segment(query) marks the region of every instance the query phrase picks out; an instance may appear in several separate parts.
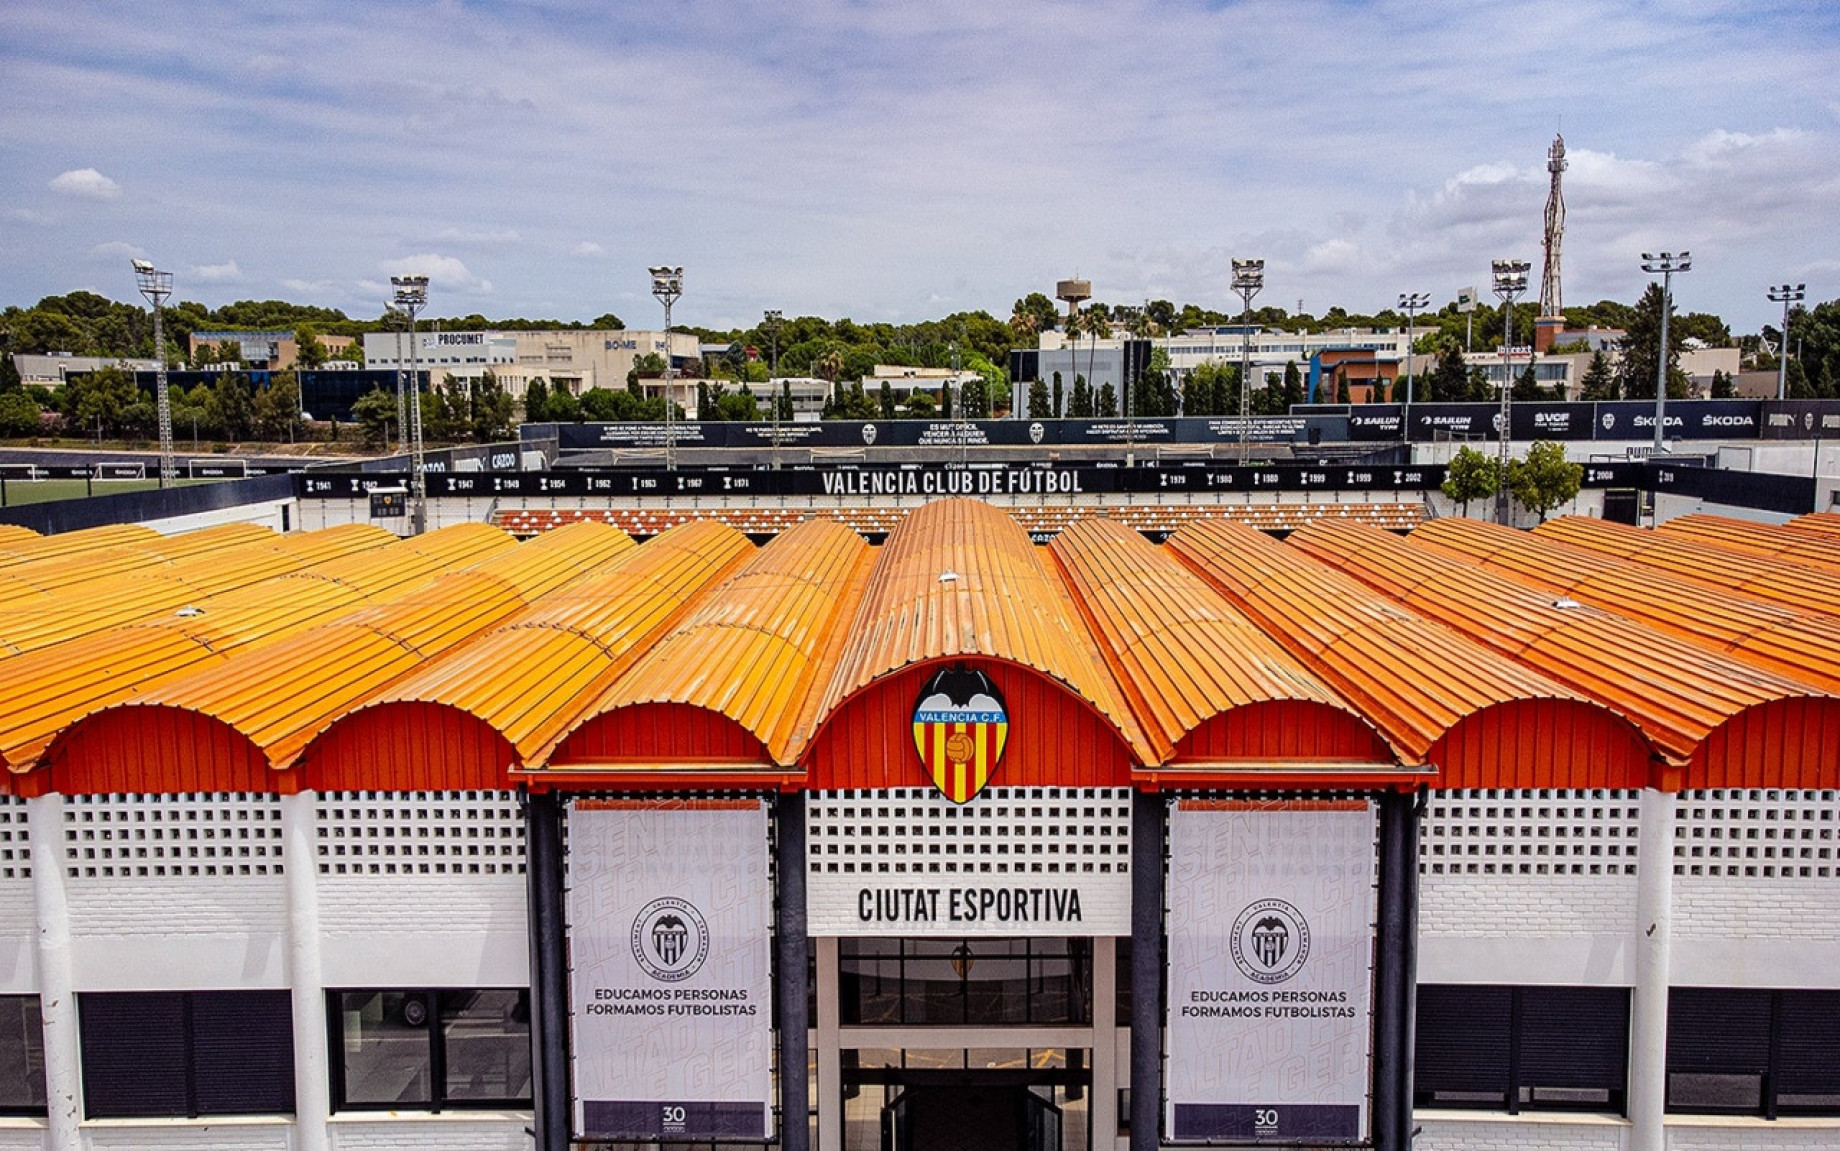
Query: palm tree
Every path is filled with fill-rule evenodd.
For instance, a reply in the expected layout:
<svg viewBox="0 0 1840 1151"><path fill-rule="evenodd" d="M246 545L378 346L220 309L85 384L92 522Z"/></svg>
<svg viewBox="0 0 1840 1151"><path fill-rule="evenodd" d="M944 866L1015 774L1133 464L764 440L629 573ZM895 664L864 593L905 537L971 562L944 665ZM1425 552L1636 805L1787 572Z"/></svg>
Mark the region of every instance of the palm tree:
<svg viewBox="0 0 1840 1151"><path fill-rule="evenodd" d="M1099 338L1109 338L1112 333L1112 325L1103 305L1087 307L1080 315L1082 328L1090 337L1088 380L1093 380L1096 357L1096 346Z"/></svg>

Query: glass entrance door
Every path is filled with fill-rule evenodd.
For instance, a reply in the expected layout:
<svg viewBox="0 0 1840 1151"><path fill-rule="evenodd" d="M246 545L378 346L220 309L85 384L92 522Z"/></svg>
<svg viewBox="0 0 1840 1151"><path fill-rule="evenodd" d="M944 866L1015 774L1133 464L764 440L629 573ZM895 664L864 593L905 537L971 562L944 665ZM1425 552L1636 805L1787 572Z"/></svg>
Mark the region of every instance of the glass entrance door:
<svg viewBox="0 0 1840 1151"><path fill-rule="evenodd" d="M1015 1059L1000 1058L1011 1053L992 1049L967 1051L904 1051L849 1052L869 1059L849 1061L844 1073L845 1151L1088 1151L1086 1108L1091 1076L1082 1050L1069 1059L1062 1052L1014 1052Z"/></svg>

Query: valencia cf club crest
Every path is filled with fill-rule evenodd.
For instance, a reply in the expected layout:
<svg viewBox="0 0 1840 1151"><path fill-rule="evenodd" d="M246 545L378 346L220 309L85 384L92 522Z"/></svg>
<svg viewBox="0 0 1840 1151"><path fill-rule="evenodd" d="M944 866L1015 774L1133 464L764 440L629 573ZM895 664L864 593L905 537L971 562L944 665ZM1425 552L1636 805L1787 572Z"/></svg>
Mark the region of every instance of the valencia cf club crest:
<svg viewBox="0 0 1840 1151"><path fill-rule="evenodd" d="M702 966L708 955L710 939L708 926L701 912L688 901L673 896L653 900L635 917L631 934L632 952L640 967L652 978L661 982L678 982L691 976Z"/></svg>
<svg viewBox="0 0 1840 1151"><path fill-rule="evenodd" d="M955 804L966 804L983 790L994 774L1005 749L1009 716L999 691L982 671L948 668L937 673L922 692L913 716L914 739L919 755L937 789Z"/></svg>
<svg viewBox="0 0 1840 1151"><path fill-rule="evenodd" d="M1309 955L1311 942L1308 924L1299 910L1288 902L1277 899L1262 899L1248 906L1236 920L1230 940L1231 953L1235 964L1246 977L1260 984L1282 983L1294 977L1302 968Z"/></svg>

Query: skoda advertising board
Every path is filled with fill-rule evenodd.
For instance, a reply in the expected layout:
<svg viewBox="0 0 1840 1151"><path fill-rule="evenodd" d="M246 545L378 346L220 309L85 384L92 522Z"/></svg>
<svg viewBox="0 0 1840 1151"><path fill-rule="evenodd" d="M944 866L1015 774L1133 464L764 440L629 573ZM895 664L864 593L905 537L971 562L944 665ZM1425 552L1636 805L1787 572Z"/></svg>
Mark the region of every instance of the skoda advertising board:
<svg viewBox="0 0 1840 1151"><path fill-rule="evenodd" d="M1753 439L1758 436L1761 402L1753 400L1681 400L1665 404L1665 439ZM1599 440L1639 441L1653 440L1655 405L1651 399L1597 403L1595 417L1595 438Z"/></svg>
<svg viewBox="0 0 1840 1151"><path fill-rule="evenodd" d="M767 813L756 800L580 800L571 805L568 823L568 890L574 1134L579 1140L760 1140L771 1136L770 908Z"/></svg>
<svg viewBox="0 0 1840 1151"><path fill-rule="evenodd" d="M1369 1127L1371 993L1375 900L1375 817L1368 801L1180 800L1169 822L1168 1002L1165 1135L1173 1142L1354 1144L1366 1140Z"/></svg>

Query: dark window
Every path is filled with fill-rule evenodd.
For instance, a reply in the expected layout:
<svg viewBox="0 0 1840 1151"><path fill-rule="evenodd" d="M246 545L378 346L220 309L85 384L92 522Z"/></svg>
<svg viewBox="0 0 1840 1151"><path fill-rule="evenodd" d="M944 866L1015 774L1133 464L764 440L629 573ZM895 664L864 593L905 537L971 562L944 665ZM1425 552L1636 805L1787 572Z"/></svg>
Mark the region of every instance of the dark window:
<svg viewBox="0 0 1840 1151"><path fill-rule="evenodd" d="M840 1020L847 1025L903 1024L974 1025L1089 1023L1092 991L1091 940L1079 938L949 940L845 939L840 941Z"/></svg>
<svg viewBox="0 0 1840 1151"><path fill-rule="evenodd" d="M91 1118L182 1117L252 1114L290 1114L294 1111L292 1025L288 991L208 991L204 992L83 993L78 998L85 1108Z"/></svg>
<svg viewBox="0 0 1840 1151"><path fill-rule="evenodd" d="M1514 987L1488 985L1422 985L1418 988L1415 1062L1416 1106L1507 1110L1575 1110L1623 1113L1626 1098L1629 992L1624 988Z"/></svg>
<svg viewBox="0 0 1840 1151"><path fill-rule="evenodd" d="M20 996L0 996L0 1115L44 1115L47 1108L42 1024L38 997L33 995Z"/></svg>
<svg viewBox="0 0 1840 1151"><path fill-rule="evenodd" d="M328 993L335 1110L396 1109L441 1110L445 1108L530 1106L532 1088L528 992L521 989L440 990L434 989L341 991Z"/></svg>
<svg viewBox="0 0 1840 1151"><path fill-rule="evenodd" d="M1667 1104L1669 1111L1764 1115L1840 1115L1840 1067L1833 1055L1840 1047L1840 991L1675 988L1670 991L1667 1063Z"/></svg>

